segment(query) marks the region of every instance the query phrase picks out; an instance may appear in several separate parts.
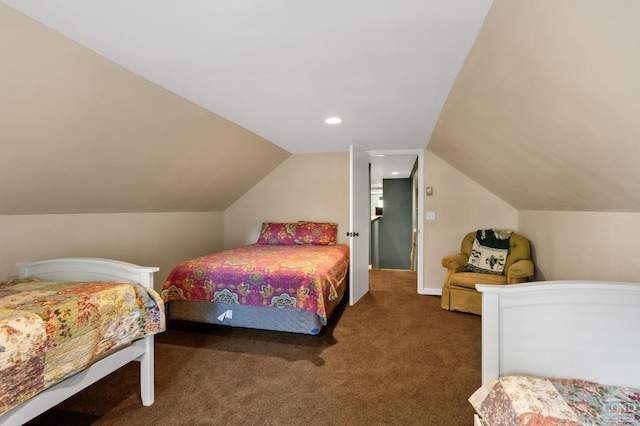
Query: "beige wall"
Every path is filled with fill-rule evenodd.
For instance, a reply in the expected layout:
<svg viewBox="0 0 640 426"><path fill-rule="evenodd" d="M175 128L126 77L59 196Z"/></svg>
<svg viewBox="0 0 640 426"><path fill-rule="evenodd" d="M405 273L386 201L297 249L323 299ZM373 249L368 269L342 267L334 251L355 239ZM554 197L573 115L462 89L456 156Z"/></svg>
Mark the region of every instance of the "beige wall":
<svg viewBox="0 0 640 426"><path fill-rule="evenodd" d="M0 216L0 234L5 244L0 250L0 279L15 277L18 272L16 262L71 256L105 257L162 268L156 275L156 289L160 289L170 270L179 262L202 255L255 242L262 221L294 221L302 219L337 222L339 226L339 242L348 244L347 232L349 225L349 153L344 153L292 155L224 212L184 213L133 213ZM640 228L640 213L561 212L547 211L517 211L426 149L424 169L425 175L424 187L433 186L435 195L425 198L424 211L436 211L436 221L424 221L424 283L419 287L424 294L439 294L445 272L440 263L442 257L458 251L463 235L475 229L497 227L516 230L530 239L539 279L594 279L614 281L640 281L640 269L637 265L636 233Z"/></svg>
<svg viewBox="0 0 640 426"><path fill-rule="evenodd" d="M210 212L206 213L139 213L107 214L40 215L0 216L0 234L3 238L3 244L0 250L0 280L16 277L18 273L16 263L22 261L33 261L61 257L91 257L110 258L147 266L159 266L160 270L155 276L155 289L160 290L171 269L181 261L223 249L223 213Z"/></svg>
<svg viewBox="0 0 640 426"><path fill-rule="evenodd" d="M640 169L637 165L640 124L636 114L640 109L640 55L636 54L640 41L640 9L638 1L628 0L542 0L528 1L494 0L481 29L453 84L429 142L428 149L519 210L640 212L640 193L636 183L640 181Z"/></svg>
<svg viewBox="0 0 640 426"><path fill-rule="evenodd" d="M572 280L576 279L593 280L640 282L640 267L638 261L638 231L640 231L640 213L592 212L526 211L519 211L519 227L523 234L529 236L532 244L536 264L537 280Z"/></svg>
<svg viewBox="0 0 640 426"><path fill-rule="evenodd" d="M349 153L324 153L320 154L302 154L289 156L286 160L246 193L224 212L225 233L224 248L232 248L254 243L257 239L262 221L283 222L306 220L338 223L338 242L348 244L348 239L345 235L349 227L349 172L350 166Z"/></svg>
<svg viewBox="0 0 640 426"><path fill-rule="evenodd" d="M581 212L517 210L470 179L427 149L425 153L425 187L434 186L434 195L425 199L425 211L436 211L436 221L424 221L424 287L422 293L439 295L445 271L440 262L443 256L459 251L460 242L465 233L482 228L500 227L514 230L528 238L531 242L533 259L536 266L536 280L573 280L577 279L640 282L640 270L637 259L637 234L640 229L640 213L602 212Z"/></svg>
<svg viewBox="0 0 640 426"><path fill-rule="evenodd" d="M440 294L442 284L446 271L441 264L442 257L459 251L463 237L469 232L485 228L498 228L518 231L518 214L515 209L473 181L426 149L425 156L424 174L425 178L424 187L433 186L433 196L425 197L425 218L427 211L435 211L437 220L424 222L424 281L423 294Z"/></svg>
<svg viewBox="0 0 640 426"><path fill-rule="evenodd" d="M349 226L349 153L344 153L293 155L225 211L225 249L256 242L262 221L294 221L302 219L339 222L339 241L348 245L348 239L345 235ZM517 230L517 211L430 152L425 150L425 186L434 186L434 195L425 199L425 210L436 211L436 221L425 221L424 267L425 277L421 293L440 294L441 287L445 272L440 263L442 256L458 251L462 238L466 233L476 229L494 227Z"/></svg>

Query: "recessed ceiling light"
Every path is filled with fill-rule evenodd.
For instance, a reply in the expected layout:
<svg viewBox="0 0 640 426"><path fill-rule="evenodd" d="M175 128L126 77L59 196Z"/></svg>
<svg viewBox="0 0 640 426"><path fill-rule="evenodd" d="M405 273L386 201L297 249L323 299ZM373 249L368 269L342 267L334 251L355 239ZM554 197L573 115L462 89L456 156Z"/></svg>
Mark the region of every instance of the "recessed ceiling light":
<svg viewBox="0 0 640 426"><path fill-rule="evenodd" d="M400 173L396 171L391 173L393 175L397 175Z"/></svg>
<svg viewBox="0 0 640 426"><path fill-rule="evenodd" d="M342 120L338 117L329 117L331 118L327 118L325 121L326 124L338 124L342 122Z"/></svg>

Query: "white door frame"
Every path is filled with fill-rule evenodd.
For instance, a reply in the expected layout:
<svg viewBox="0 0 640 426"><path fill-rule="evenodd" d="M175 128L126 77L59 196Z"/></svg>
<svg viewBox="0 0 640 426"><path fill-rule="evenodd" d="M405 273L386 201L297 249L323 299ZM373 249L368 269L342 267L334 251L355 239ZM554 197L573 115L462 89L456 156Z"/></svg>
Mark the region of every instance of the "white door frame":
<svg viewBox="0 0 640 426"><path fill-rule="evenodd" d="M403 149L401 150L375 150L367 151L369 155L373 156L380 155L390 156L395 155L417 155L418 188L417 213L417 261L416 265L417 277L417 292L420 294L429 294L424 287L424 234L423 230L424 224L424 200L425 190L422 186L424 185L424 149Z"/></svg>

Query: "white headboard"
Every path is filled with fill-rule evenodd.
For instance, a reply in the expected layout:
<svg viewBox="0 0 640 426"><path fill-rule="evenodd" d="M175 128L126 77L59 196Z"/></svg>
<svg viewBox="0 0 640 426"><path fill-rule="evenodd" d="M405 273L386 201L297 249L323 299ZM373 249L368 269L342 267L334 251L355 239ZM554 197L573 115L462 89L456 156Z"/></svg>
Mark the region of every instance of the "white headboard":
<svg viewBox="0 0 640 426"><path fill-rule="evenodd" d="M640 388L640 284L615 282L571 281L551 281L510 285L476 285L477 290L483 293L482 308L482 378L483 384L496 377L514 374L525 374L549 377L572 378L593 381L605 384Z"/></svg>

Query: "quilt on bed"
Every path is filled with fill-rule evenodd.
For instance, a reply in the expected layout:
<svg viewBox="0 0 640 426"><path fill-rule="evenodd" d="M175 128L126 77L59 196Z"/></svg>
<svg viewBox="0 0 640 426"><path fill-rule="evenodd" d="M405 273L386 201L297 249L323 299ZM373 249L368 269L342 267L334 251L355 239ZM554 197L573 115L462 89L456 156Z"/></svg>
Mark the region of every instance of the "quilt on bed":
<svg viewBox="0 0 640 426"><path fill-rule="evenodd" d="M534 425L574 426L583 425L640 425L640 389L611 386L581 380L567 379L556 379L516 375L496 378L480 388L470 397L469 401L485 424L493 426Z"/></svg>
<svg viewBox="0 0 640 426"><path fill-rule="evenodd" d="M316 313L324 325L327 321L326 302L337 298L336 288L344 279L347 273L349 264L349 248L344 245L269 245L253 244L247 246L212 254L184 262L173 269L163 287L162 296L165 302L180 300L209 301L233 305L237 304L244 305L303 309Z"/></svg>
<svg viewBox="0 0 640 426"><path fill-rule="evenodd" d="M43 281L37 278L27 278L0 283L0 415L40 392L75 374L111 352L139 338L165 330L164 306L156 291L136 284L109 282L88 283Z"/></svg>

